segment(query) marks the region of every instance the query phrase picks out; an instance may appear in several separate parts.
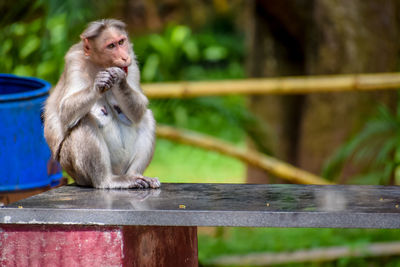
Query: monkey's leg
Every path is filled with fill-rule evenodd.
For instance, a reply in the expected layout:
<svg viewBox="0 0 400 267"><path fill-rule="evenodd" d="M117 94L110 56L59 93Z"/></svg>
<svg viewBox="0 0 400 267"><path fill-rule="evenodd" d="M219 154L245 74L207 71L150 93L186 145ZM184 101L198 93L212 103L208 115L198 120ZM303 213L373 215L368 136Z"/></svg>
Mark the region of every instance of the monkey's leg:
<svg viewBox="0 0 400 267"><path fill-rule="evenodd" d="M155 129L155 123L151 111L147 110L139 126L137 140L136 138L135 145L136 151L126 173L133 177L137 177L141 178L144 182L144 187L159 188L161 184L157 178L147 177L142 175L145 170L149 164L153 156L154 150L154 145L155 139L154 135Z"/></svg>
<svg viewBox="0 0 400 267"><path fill-rule="evenodd" d="M60 154L60 162L62 166L75 180L79 185L90 186L97 188L144 188L146 183L141 177L133 177L127 174L123 175L113 175L111 168L111 164L109 152L106 144L95 123L86 117L70 134L63 144Z"/></svg>

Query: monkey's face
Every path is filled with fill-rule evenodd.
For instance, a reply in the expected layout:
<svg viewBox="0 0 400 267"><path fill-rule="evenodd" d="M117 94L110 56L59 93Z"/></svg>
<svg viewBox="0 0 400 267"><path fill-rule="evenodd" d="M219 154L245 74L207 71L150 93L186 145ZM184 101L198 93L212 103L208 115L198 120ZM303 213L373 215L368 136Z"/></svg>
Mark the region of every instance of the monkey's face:
<svg viewBox="0 0 400 267"><path fill-rule="evenodd" d="M125 68L131 65L132 61L131 56L131 46L128 39L127 35L117 29L113 28L110 28L103 31L99 37L94 41L94 45L95 49L92 49L91 58L99 65L104 68L111 67L116 67Z"/></svg>

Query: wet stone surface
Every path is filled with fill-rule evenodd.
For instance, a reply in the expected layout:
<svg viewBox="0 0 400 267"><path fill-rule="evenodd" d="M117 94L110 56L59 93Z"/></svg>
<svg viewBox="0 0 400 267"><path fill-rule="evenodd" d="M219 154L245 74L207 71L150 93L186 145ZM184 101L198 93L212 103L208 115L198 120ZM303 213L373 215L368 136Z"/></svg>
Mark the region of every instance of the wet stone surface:
<svg viewBox="0 0 400 267"><path fill-rule="evenodd" d="M0 223L47 224L122 225L200 226L243 226L266 227L327 227L350 228L400 228L400 187L392 186L352 186L336 185L332 186L298 185L204 184L163 184L160 189L131 190L104 190L74 186L64 186L9 205L0 209Z"/></svg>

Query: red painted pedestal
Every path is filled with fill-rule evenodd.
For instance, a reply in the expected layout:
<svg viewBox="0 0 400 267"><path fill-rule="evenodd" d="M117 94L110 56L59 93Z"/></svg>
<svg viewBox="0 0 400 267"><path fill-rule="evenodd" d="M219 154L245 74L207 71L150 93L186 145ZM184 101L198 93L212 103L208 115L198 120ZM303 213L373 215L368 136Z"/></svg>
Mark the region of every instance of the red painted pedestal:
<svg viewBox="0 0 400 267"><path fill-rule="evenodd" d="M0 266L36 267L52 266L83 266L87 267L108 266L172 266L177 267L198 265L197 252L197 227L141 226L103 226L61 225L2 225L0 227Z"/></svg>

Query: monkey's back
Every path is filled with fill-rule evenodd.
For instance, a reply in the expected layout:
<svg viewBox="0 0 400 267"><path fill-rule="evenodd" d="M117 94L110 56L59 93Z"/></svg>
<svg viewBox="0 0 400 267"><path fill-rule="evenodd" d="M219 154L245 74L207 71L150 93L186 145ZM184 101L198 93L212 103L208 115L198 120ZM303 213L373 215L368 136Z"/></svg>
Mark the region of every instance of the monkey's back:
<svg viewBox="0 0 400 267"><path fill-rule="evenodd" d="M63 123L61 121L61 111L60 107L64 96L68 95L67 90L71 88L65 85L71 81L68 81L69 72L85 69L87 64L82 60L79 59L84 56L82 52L82 44L79 42L71 47L68 51L65 57L65 68L56 85L51 89L50 94L45 103L44 112L44 135L52 153L53 158L57 159L60 147L68 131L68 127L63 127ZM81 75L85 75L83 71Z"/></svg>

